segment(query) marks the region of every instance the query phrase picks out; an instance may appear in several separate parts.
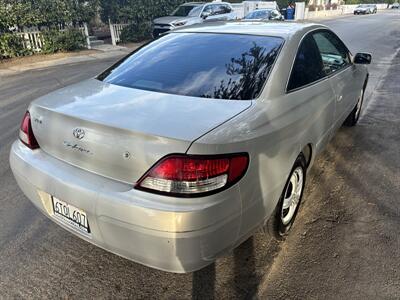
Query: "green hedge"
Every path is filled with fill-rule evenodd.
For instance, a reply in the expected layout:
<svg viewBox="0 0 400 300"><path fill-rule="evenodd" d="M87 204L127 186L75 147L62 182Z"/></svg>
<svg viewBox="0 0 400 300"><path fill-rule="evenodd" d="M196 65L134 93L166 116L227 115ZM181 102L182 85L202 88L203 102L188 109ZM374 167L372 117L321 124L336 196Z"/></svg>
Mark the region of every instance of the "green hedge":
<svg viewBox="0 0 400 300"><path fill-rule="evenodd" d="M76 29L68 29L64 31L54 30L47 30L42 32L43 44L42 53L47 53L45 54L60 52L78 50L84 48L86 44L86 40L82 32ZM3 59L24 56L34 54L31 50L24 48L23 43L23 38L13 33L5 33L0 35L0 58Z"/></svg>
<svg viewBox="0 0 400 300"><path fill-rule="evenodd" d="M193 1L185 0L100 0L101 15L103 22L108 22L109 17L114 22L118 23L131 22L137 24L151 22L154 18L170 14L176 7L183 3ZM209 3L211 0L208 0Z"/></svg>
<svg viewBox="0 0 400 300"><path fill-rule="evenodd" d="M144 40L151 39L152 35L151 34L152 27L150 22L145 22L138 25L136 24L132 24L126 27L122 30L120 38L123 43L130 42L139 42Z"/></svg>
<svg viewBox="0 0 400 300"><path fill-rule="evenodd" d="M86 41L84 36L80 30L74 29L69 29L64 31L54 30L48 30L43 32L44 44L42 49L43 53L53 53L65 51L73 51L78 50L84 48Z"/></svg>
<svg viewBox="0 0 400 300"><path fill-rule="evenodd" d="M9 33L3 33L5 34L0 34L0 58L4 59L5 58L10 58L28 55L32 54L32 51L28 50L29 49L24 49L23 44L23 38L17 35Z"/></svg>
<svg viewBox="0 0 400 300"><path fill-rule="evenodd" d="M12 26L25 27L39 26L54 27L60 24L66 24L70 23L75 24L89 21L95 14L98 8L99 0L0 0L0 33L9 31Z"/></svg>

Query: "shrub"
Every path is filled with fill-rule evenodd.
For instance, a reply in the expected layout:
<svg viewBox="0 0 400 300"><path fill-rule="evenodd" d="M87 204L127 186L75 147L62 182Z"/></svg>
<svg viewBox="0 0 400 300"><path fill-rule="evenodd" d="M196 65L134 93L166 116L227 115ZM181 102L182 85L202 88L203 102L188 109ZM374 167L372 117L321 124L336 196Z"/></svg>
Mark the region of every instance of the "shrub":
<svg viewBox="0 0 400 300"><path fill-rule="evenodd" d="M84 48L86 41L84 35L79 30L75 29L68 29L63 31L55 30L50 30L44 31L43 35L44 39L44 43L42 51L45 53L52 53L66 51L71 51L78 50Z"/></svg>
<svg viewBox="0 0 400 300"><path fill-rule="evenodd" d="M100 12L103 22L108 22L109 17L113 23L123 23L127 21L138 24L151 21L157 17L164 16L172 12L176 7L185 2L189 2L191 0L100 0ZM212 0L206 0L209 2Z"/></svg>
<svg viewBox="0 0 400 300"><path fill-rule="evenodd" d="M25 49L23 43L23 37L19 36L15 34L7 33L2 33L4 34L0 34L0 58L10 58L32 54L32 51L28 49Z"/></svg>
<svg viewBox="0 0 400 300"><path fill-rule="evenodd" d="M123 43L130 42L139 42L151 38L151 23L149 22L142 22L144 23L136 24L132 24L126 27L122 30L120 38Z"/></svg>
<svg viewBox="0 0 400 300"><path fill-rule="evenodd" d="M98 6L99 0L0 0L0 31L8 31L10 26L18 26L19 28L37 26L45 26L49 27L61 24L67 24L71 23L76 24L83 22L88 22L91 18L95 16L98 10Z"/></svg>

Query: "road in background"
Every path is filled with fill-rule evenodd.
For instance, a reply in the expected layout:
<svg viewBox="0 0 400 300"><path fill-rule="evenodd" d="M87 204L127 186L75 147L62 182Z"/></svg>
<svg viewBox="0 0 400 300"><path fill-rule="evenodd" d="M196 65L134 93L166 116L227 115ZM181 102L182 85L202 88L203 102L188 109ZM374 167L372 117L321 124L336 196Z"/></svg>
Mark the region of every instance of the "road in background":
<svg viewBox="0 0 400 300"><path fill-rule="evenodd" d="M400 79L400 57L394 55L400 47L400 12L391 11L367 16L349 16L323 22L334 30L350 47L352 52L365 51L373 53L374 61L370 68L371 78L364 111L359 126L353 129L343 128L316 163L308 179L308 186L303 204L292 233L283 244L268 240L260 232L235 250L205 269L191 274L171 274L151 269L106 252L75 237L51 222L34 208L18 188L12 176L8 161L9 150L12 142L17 138L20 121L30 101L53 90L95 75L113 63L116 58L35 70L0 78L0 297L29 297L44 298L76 297L90 298L99 297L164 298L232 298L257 296L274 298L400 298L399 250L400 210L397 202L400 198L400 133L399 83Z"/></svg>

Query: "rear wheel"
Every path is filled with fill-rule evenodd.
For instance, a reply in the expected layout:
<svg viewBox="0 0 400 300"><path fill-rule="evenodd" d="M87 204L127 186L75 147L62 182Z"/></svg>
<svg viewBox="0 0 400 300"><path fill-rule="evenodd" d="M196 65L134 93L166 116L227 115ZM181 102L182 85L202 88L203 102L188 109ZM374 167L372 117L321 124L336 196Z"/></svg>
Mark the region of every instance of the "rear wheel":
<svg viewBox="0 0 400 300"><path fill-rule="evenodd" d="M364 96L364 88L361 92L356 105L345 121L343 125L351 127L356 125L359 119L361 112Z"/></svg>
<svg viewBox="0 0 400 300"><path fill-rule="evenodd" d="M306 162L303 154L300 154L296 160L283 191L275 211L265 225L263 230L271 236L278 239L283 239L289 232L293 224L299 208L302 199L306 177Z"/></svg>

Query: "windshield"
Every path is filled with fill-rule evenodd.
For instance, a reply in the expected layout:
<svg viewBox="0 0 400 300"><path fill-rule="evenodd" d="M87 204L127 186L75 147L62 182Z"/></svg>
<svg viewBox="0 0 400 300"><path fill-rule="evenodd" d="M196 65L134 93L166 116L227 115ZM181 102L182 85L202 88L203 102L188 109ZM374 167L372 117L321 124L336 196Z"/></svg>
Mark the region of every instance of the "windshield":
<svg viewBox="0 0 400 300"><path fill-rule="evenodd" d="M172 14L172 16L182 17L191 16L197 16L200 14L201 6L187 5L181 5L183 6L179 6Z"/></svg>
<svg viewBox="0 0 400 300"><path fill-rule="evenodd" d="M248 14L245 18L246 19L268 19L270 15L270 11L268 10L257 10Z"/></svg>
<svg viewBox="0 0 400 300"><path fill-rule="evenodd" d="M246 35L203 33L170 33L141 48L100 75L98 79L113 84L133 88L172 94L206 98L240 100L250 100L258 97L271 70L283 42L283 38L275 37Z"/></svg>

